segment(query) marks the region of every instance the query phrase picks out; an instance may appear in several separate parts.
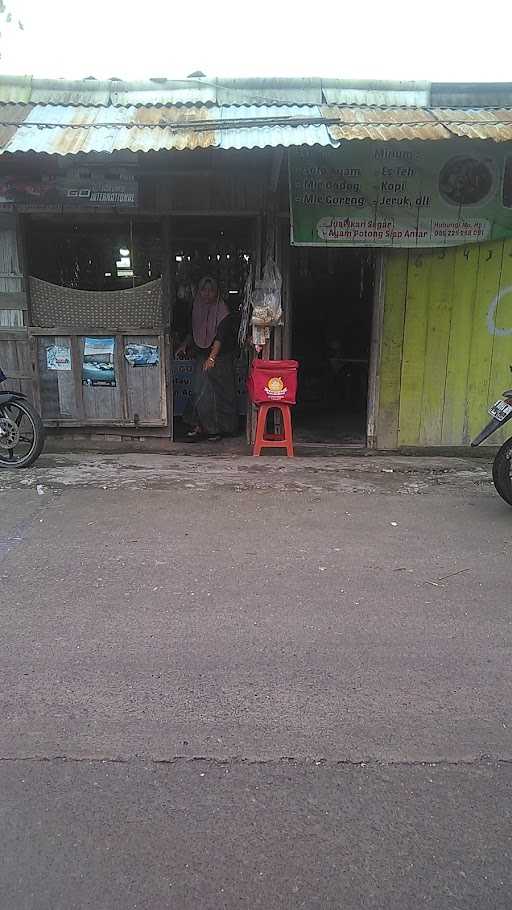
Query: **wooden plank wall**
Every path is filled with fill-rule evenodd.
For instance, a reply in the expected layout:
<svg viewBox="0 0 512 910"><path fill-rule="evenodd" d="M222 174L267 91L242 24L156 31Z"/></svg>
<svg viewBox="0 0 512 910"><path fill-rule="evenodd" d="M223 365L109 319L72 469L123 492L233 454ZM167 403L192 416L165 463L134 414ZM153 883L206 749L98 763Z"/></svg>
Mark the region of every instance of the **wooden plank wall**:
<svg viewBox="0 0 512 910"><path fill-rule="evenodd" d="M400 402L400 377L402 356L407 277L407 257L396 251L392 251L386 256L385 267L385 294L380 363L379 394L378 398L379 404L376 425L376 440L378 448L395 449L398 444L398 422Z"/></svg>
<svg viewBox="0 0 512 910"><path fill-rule="evenodd" d="M18 310L21 317L26 307L26 298L23 288L23 278L20 260L17 232L17 216L10 213L1 213L0 218L0 326L23 326L23 320L10 323L2 320L2 311Z"/></svg>
<svg viewBox="0 0 512 910"><path fill-rule="evenodd" d="M391 251L387 253L383 329L381 346L377 432L377 446L382 449L405 447L466 446L486 422L486 409L512 382L509 366L512 362L512 238L478 245L440 250L410 251ZM495 445L508 435L506 429L489 440L489 445Z"/></svg>
<svg viewBox="0 0 512 910"><path fill-rule="evenodd" d="M25 393L37 406L38 399L31 345L26 327L27 299L23 288L24 284L18 232L18 217L11 213L0 213L0 365L8 379L7 387Z"/></svg>
<svg viewBox="0 0 512 910"><path fill-rule="evenodd" d="M165 370L167 351L164 335L156 332L138 333L128 329L124 332L111 333L115 336L115 367L116 383L115 387L83 385L82 380L83 349L86 335L106 335L104 331L93 331L82 334L66 334L64 330L57 335L47 334L50 330L31 328L31 338L36 352L41 395L40 411L47 426L107 426L162 427L167 424L167 394ZM124 353L126 344L147 344L160 346L160 363L154 366L132 367L125 359ZM69 348L71 352L72 370L61 372L49 370L47 364L47 347L56 344Z"/></svg>
<svg viewBox="0 0 512 910"><path fill-rule="evenodd" d="M247 162L247 170L229 171L221 158L216 159L213 168L203 174L191 172L174 175L170 172L155 177L145 176L143 180L143 203L145 210L157 213L171 213L195 212L205 214L211 214L235 212L240 214L264 211L268 203L268 161L266 156L264 161L260 162L256 159Z"/></svg>

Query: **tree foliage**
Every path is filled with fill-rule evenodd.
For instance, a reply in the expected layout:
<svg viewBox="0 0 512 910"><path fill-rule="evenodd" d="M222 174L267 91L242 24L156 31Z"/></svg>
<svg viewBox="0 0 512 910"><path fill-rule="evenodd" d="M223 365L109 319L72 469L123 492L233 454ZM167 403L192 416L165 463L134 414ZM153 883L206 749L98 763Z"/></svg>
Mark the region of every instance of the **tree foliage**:
<svg viewBox="0 0 512 910"><path fill-rule="evenodd" d="M22 31L24 28L22 21L18 18L17 18L10 2L6 3L5 0L0 0L0 39L3 39L6 33L9 28L15 28Z"/></svg>

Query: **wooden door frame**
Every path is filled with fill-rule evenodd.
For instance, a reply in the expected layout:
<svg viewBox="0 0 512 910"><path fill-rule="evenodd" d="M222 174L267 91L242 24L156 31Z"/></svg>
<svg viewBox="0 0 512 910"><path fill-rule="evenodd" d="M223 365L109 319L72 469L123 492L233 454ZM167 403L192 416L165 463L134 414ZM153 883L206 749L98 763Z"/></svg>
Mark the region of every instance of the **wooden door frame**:
<svg viewBox="0 0 512 910"><path fill-rule="evenodd" d="M371 333L368 379L366 433L366 444L368 448L373 449L377 448L377 434L379 398L380 364L384 316L385 284L385 251L378 248L375 252L374 269L374 282Z"/></svg>

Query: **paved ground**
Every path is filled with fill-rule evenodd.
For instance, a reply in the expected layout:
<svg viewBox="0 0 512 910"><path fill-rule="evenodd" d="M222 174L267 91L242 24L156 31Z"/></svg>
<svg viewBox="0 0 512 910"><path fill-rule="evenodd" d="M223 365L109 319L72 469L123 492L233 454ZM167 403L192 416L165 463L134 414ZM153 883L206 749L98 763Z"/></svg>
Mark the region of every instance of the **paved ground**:
<svg viewBox="0 0 512 910"><path fill-rule="evenodd" d="M512 694L512 617L509 576L512 512L492 491L487 461L400 458L266 459L54 454L43 457L33 471L0 474L0 580L2 595L0 774L3 845L0 858L0 910L94 910L311 907L460 910L510 907L511 872Z"/></svg>

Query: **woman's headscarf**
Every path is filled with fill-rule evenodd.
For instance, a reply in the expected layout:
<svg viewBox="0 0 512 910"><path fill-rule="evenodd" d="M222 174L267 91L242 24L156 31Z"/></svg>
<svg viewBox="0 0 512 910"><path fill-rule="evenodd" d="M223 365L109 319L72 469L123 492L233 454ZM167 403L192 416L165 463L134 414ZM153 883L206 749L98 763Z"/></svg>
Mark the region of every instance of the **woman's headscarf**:
<svg viewBox="0 0 512 910"><path fill-rule="evenodd" d="M205 349L210 347L214 341L218 326L229 313L229 309L220 295L218 283L215 279L207 276L200 280L193 304L192 315L192 327L195 344L200 348ZM207 283L211 285L217 294L216 301L212 303L205 303L202 299L201 293Z"/></svg>

